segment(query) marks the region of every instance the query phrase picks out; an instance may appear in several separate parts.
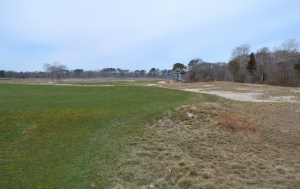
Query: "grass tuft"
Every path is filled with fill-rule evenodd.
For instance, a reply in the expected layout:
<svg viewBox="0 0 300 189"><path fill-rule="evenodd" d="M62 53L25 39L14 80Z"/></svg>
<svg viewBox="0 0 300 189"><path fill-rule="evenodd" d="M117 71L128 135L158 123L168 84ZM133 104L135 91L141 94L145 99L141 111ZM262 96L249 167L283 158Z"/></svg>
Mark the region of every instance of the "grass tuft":
<svg viewBox="0 0 300 189"><path fill-rule="evenodd" d="M256 141L258 138L258 129L256 121L251 121L245 117L241 119L240 119L236 116L234 111L229 111L222 116L222 119L220 123L220 127L229 129L230 132L238 134L243 137L252 141Z"/></svg>

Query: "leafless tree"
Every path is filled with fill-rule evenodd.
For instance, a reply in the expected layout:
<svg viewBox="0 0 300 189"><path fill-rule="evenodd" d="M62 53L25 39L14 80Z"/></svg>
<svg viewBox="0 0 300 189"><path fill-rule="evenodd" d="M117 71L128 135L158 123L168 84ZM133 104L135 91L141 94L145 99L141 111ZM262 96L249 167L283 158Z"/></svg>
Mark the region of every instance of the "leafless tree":
<svg viewBox="0 0 300 189"><path fill-rule="evenodd" d="M260 76L257 76L260 78L260 82L263 82L265 78L265 72L270 69L271 65L271 52L269 48L268 47L264 47L258 50L257 49L256 55L257 67L260 73Z"/></svg>
<svg viewBox="0 0 300 189"><path fill-rule="evenodd" d="M247 65L249 57L250 49L250 45L248 44L244 44L242 45L237 47L233 49L232 54L231 52L231 57L232 61L233 59L237 60L240 64L241 67L245 67Z"/></svg>
<svg viewBox="0 0 300 189"><path fill-rule="evenodd" d="M62 80L64 77L64 75L67 71L67 66L65 65L60 64L60 63L56 61L52 63L52 65L47 63L43 65L43 67L45 71L45 77L47 77L47 79L50 74L51 74L52 81L55 82L62 82ZM48 82L48 79L47 80Z"/></svg>
<svg viewBox="0 0 300 189"><path fill-rule="evenodd" d="M48 83L48 75L50 70L49 70L51 65L49 63L45 63L43 64L44 74L45 79Z"/></svg>
<svg viewBox="0 0 300 189"><path fill-rule="evenodd" d="M235 60L231 60L228 64L228 69L232 74L234 77L234 81L238 80L237 79L237 73L239 72L240 68L240 64L237 60L233 59Z"/></svg>

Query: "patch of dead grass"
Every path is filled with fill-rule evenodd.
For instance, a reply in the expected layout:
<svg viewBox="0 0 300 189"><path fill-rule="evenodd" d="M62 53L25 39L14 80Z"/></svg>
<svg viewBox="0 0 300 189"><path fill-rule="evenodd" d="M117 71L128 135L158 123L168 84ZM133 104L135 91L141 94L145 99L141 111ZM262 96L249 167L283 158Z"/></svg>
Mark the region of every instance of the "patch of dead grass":
<svg viewBox="0 0 300 189"><path fill-rule="evenodd" d="M252 121L247 118L248 117L242 117L244 118L240 119L236 116L234 111L229 111L222 116L222 119L220 123L220 127L229 129L229 131L242 137L252 141L258 141L259 134L257 125L256 121Z"/></svg>

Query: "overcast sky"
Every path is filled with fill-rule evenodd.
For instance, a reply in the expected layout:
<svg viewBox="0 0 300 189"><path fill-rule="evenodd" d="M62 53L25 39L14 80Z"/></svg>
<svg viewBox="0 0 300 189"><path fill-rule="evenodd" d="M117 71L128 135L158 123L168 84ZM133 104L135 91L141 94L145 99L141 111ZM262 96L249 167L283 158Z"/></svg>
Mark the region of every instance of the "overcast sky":
<svg viewBox="0 0 300 189"><path fill-rule="evenodd" d="M163 69L171 69L174 63L182 63L187 64L191 59L200 58L208 62L228 62L232 49L246 43L251 45L251 51L255 51L259 48L266 46L271 49L275 46L279 46L284 40L292 38L300 39L300 0L294 0L194 0L150 0L146 1L138 0L28 0L0 0L0 70L31 71L41 71L44 63L50 63L57 61L68 66L69 69L95 70L109 67L134 70L139 69L149 70L153 67Z"/></svg>

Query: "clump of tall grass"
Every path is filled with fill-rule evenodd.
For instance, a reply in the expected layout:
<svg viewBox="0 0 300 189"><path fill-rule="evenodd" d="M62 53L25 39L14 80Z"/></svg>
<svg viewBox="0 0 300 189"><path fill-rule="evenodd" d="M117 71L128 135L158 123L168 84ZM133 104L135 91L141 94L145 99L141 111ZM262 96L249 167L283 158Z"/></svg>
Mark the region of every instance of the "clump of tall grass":
<svg viewBox="0 0 300 189"><path fill-rule="evenodd" d="M232 111L225 113L222 117L222 118L220 122L220 127L222 128L226 128L232 133L237 134L249 140L253 141L257 141L258 139L259 134L258 130L257 121L252 121L245 117L241 118L241 119L236 116L234 111Z"/></svg>

